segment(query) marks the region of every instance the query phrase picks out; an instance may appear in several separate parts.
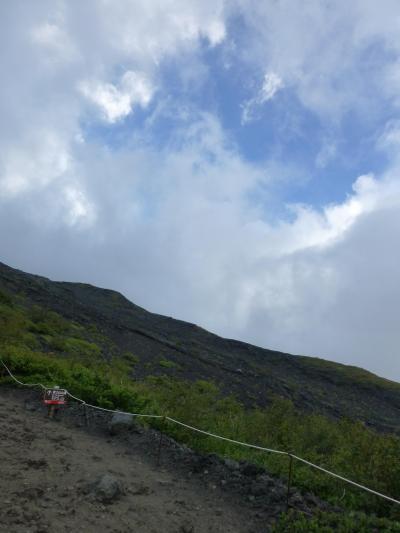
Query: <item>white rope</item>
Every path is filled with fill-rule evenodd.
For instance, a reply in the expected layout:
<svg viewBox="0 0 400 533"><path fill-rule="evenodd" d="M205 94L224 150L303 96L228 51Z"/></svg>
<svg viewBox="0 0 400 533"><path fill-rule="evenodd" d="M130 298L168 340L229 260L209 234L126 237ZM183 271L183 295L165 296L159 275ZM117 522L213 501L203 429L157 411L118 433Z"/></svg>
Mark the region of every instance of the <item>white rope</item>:
<svg viewBox="0 0 400 533"><path fill-rule="evenodd" d="M115 413L128 415L140 417L157 418L165 418L161 415L152 415L137 413L133 413L116 410L113 410L104 408L90 404L81 399L76 397L66 390L67 395L84 405L85 405L94 409ZM12 379L17 383L23 386L33 387L38 386L45 390L49 388L44 385L40 383L31 384L22 382L17 379L12 373L8 367L0 357L0 361L3 365Z"/></svg>
<svg viewBox="0 0 400 533"><path fill-rule="evenodd" d="M104 408L90 404L86 402L81 399L74 396L67 391L68 396L69 396L79 402L88 407L99 410L107 412L120 414L134 416L138 417L157 418L164 418L163 415L155 415L138 413L126 412L118 410L115 410Z"/></svg>
<svg viewBox="0 0 400 533"><path fill-rule="evenodd" d="M363 485L357 483L344 477L330 471L324 468L314 464L306 460L294 455L290 454L293 458L301 462L321 471L336 478L348 483L354 486L364 490L375 495L383 498L397 504L400 504L400 501L388 496L373 490Z"/></svg>
<svg viewBox="0 0 400 533"><path fill-rule="evenodd" d="M231 439L214 434L183 423L170 417L166 417L167 420L197 432L222 440L243 446L259 450L277 454L286 455L301 462L339 479L352 485L388 500L395 503L400 504L400 501L373 490L328 470L290 453L277 450L254 445Z"/></svg>
<svg viewBox="0 0 400 533"><path fill-rule="evenodd" d="M86 406L102 411L141 417L155 418L168 420L173 423L202 434L228 442L242 446L267 452L288 456L314 468L363 490L392 502L400 505L400 501L369 488L337 474L297 456L290 453L273 449L263 447L246 443L211 433L189 425L167 416L157 415L140 414L108 409L92 405L87 403L83 400L74 396L67 391L67 393L70 397ZM25 386L39 386L45 390L48 389L42 383L31 384L23 383L14 376L1 358L0 361L3 365L11 377L15 381L19 384Z"/></svg>
<svg viewBox="0 0 400 533"><path fill-rule="evenodd" d="M187 428L193 431L222 440L243 446L255 449L272 453L284 455L288 455L287 452L280 451L259 446L238 441L225 437L220 436L200 429L191 426L169 417L166 417L166 419L174 423Z"/></svg>
<svg viewBox="0 0 400 533"><path fill-rule="evenodd" d="M4 361L0 359L1 362L11 377L15 381L19 384L23 386L33 387L38 386L45 390L48 388L44 386L44 385L40 383L30 384L24 383L18 380L12 373L4 362Z"/></svg>

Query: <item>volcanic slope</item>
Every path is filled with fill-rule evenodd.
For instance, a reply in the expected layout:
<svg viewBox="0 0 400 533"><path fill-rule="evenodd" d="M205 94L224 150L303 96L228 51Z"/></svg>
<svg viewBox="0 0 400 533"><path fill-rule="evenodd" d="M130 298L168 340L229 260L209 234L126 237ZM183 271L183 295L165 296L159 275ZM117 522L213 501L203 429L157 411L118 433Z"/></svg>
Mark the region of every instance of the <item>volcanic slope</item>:
<svg viewBox="0 0 400 533"><path fill-rule="evenodd" d="M89 333L94 328L107 342L96 340L100 345L102 358L111 359L113 355L131 353L135 359L134 372L135 379L141 379L149 375L167 375L192 381L201 379L215 382L224 393L234 395L247 406L264 406L276 395L291 399L299 409L335 417L347 417L361 421L380 430L400 433L400 385L358 368L339 364L312 357L299 356L261 348L239 341L222 338L193 324L152 313L132 303L117 292L80 283L56 282L40 276L25 273L0 263L0 290L15 296L26 306L37 305L56 312L66 319L84 327Z"/></svg>

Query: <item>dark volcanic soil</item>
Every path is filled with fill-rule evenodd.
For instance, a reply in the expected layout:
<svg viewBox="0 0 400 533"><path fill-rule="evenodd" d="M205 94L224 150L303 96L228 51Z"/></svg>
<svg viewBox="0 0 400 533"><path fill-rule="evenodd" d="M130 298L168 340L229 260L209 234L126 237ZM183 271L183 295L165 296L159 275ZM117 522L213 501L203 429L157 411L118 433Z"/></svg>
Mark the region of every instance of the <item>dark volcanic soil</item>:
<svg viewBox="0 0 400 533"><path fill-rule="evenodd" d="M70 406L58 420L49 420L40 402L38 392L10 388L2 386L0 390L0 495L0 531L6 533L89 532L164 532L189 533L212 532L255 532L268 531L273 518L284 509L284 499L267 511L251 496L229 489L229 481L223 480L225 464L215 458L203 457L165 438L159 468L156 461L159 435L155 430L141 430L111 437L108 430L109 417L92 412L89 429L84 426L81 408ZM108 503L99 500L92 486L103 474L111 474L122 484L123 492L119 497ZM244 475L236 473L240 486L255 482L250 475L243 484Z"/></svg>

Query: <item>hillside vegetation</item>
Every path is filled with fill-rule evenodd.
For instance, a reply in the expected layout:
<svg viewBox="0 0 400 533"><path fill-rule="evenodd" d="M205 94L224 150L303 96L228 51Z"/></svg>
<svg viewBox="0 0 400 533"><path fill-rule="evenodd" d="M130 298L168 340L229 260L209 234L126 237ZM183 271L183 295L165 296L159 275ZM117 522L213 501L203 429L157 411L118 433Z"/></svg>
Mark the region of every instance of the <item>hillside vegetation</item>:
<svg viewBox="0 0 400 533"><path fill-rule="evenodd" d="M379 491L395 497L400 495L400 439L394 434L380 433L361 422L345 418L336 419L317 413L300 411L289 399L279 396L271 397L267 407L250 406L223 390L212 380L199 379L192 381L167 374L172 370L180 371L177 363L160 354L156 373L152 374L153 364L145 378L135 375L140 358L135 353L124 351L95 324L87 321L85 325L63 317L58 313L36 304L24 295L0 290L0 355L21 380L32 382L40 381L49 386L59 384L86 401L103 407L168 415L189 424L221 435L250 443L291 452ZM394 505L344 484L304 465L295 463L294 484L346 509L346 513L318 516L312 522L296 516L283 517L276 531L340 531L400 531L400 509ZM254 451L192 432L178 426L163 423L160 428L175 438L196 449L238 459L246 459L263 466L276 475L287 476L288 466L286 457ZM9 378L4 374L1 381L10 382ZM315 365L319 370L319 362L310 362Z"/></svg>

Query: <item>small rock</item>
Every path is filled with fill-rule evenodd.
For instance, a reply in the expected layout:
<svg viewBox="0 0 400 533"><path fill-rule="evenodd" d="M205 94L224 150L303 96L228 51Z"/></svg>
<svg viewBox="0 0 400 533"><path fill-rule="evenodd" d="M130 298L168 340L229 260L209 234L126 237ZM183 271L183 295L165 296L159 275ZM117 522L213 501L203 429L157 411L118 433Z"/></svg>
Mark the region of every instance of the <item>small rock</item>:
<svg viewBox="0 0 400 533"><path fill-rule="evenodd" d="M300 493L296 492L294 494L290 496L290 502L292 505L293 506L298 506L304 503L304 501Z"/></svg>
<svg viewBox="0 0 400 533"><path fill-rule="evenodd" d="M42 488L38 487L28 487L19 493L20 495L29 500L36 500L40 499L43 495L44 494L44 490Z"/></svg>
<svg viewBox="0 0 400 533"><path fill-rule="evenodd" d="M48 467L48 464L46 459L42 458L40 459L28 459L25 461L25 465L29 468L36 469L44 469Z"/></svg>
<svg viewBox="0 0 400 533"><path fill-rule="evenodd" d="M25 400L25 409L32 412L37 410L37 404L30 400Z"/></svg>
<svg viewBox="0 0 400 533"><path fill-rule="evenodd" d="M267 486L271 486L275 485L276 481L271 477L265 473L263 473L257 477L257 481Z"/></svg>
<svg viewBox="0 0 400 533"><path fill-rule="evenodd" d="M250 488L250 491L251 495L256 496L262 496L266 494L269 490L267 486L263 483L258 481L254 482L253 482Z"/></svg>
<svg viewBox="0 0 400 533"><path fill-rule="evenodd" d="M238 462L234 460L227 458L225 460L224 458L224 463L230 470L235 471L233 470L238 470L240 466Z"/></svg>
<svg viewBox="0 0 400 533"><path fill-rule="evenodd" d="M194 530L194 525L188 522L183 524L182 524L180 528L180 533L194 533L195 529Z"/></svg>
<svg viewBox="0 0 400 533"><path fill-rule="evenodd" d="M286 490L282 488L277 487L273 489L271 489L268 493L268 499L273 503L278 503L284 501L287 495L287 494Z"/></svg>
<svg viewBox="0 0 400 533"><path fill-rule="evenodd" d="M249 463L244 463L241 467L241 472L245 475L249 477L254 477L260 474L264 473L264 469L256 465Z"/></svg>
<svg viewBox="0 0 400 533"><path fill-rule="evenodd" d="M98 481L94 484L93 489L94 494L96 499L104 503L109 503L117 499L121 496L123 492L121 484L112 474L106 474L101 476Z"/></svg>
<svg viewBox="0 0 400 533"><path fill-rule="evenodd" d="M136 495L148 495L152 493L153 492L151 488L142 483L138 485L135 488L130 490L131 494Z"/></svg>
<svg viewBox="0 0 400 533"><path fill-rule="evenodd" d="M172 485L172 482L170 480L158 479L157 482L159 485L164 486L168 486Z"/></svg>
<svg viewBox="0 0 400 533"><path fill-rule="evenodd" d="M317 507L319 504L319 502L317 498L314 494L310 493L309 493L305 495L305 499L308 504L312 505Z"/></svg>

